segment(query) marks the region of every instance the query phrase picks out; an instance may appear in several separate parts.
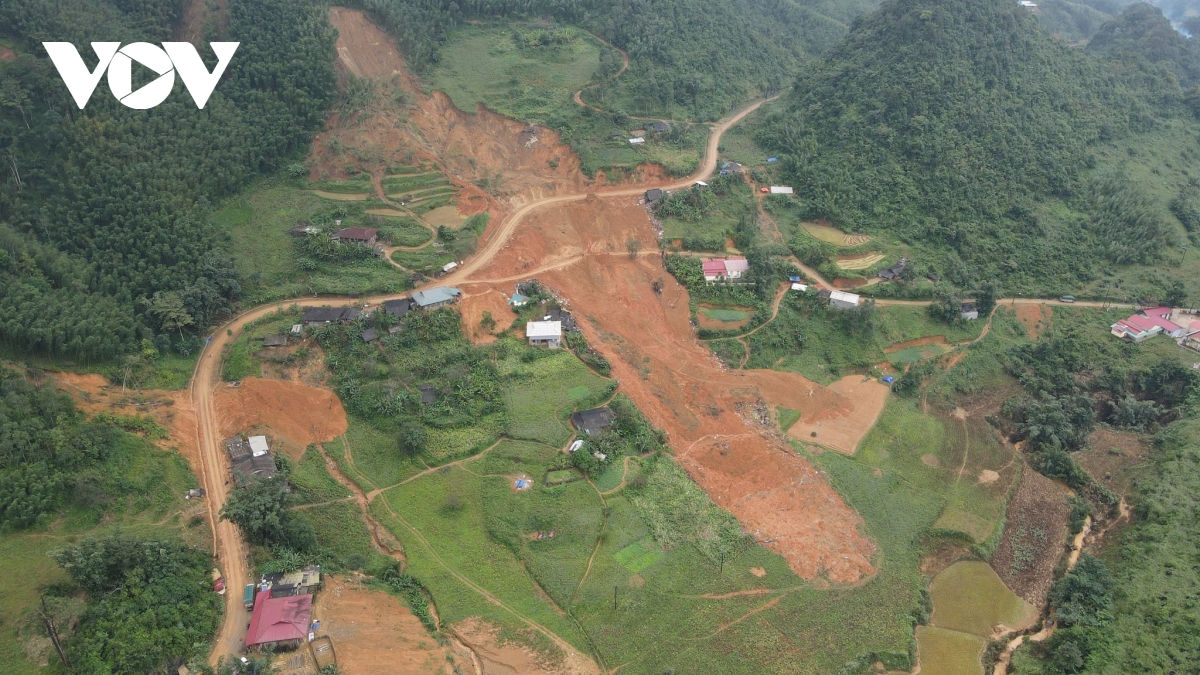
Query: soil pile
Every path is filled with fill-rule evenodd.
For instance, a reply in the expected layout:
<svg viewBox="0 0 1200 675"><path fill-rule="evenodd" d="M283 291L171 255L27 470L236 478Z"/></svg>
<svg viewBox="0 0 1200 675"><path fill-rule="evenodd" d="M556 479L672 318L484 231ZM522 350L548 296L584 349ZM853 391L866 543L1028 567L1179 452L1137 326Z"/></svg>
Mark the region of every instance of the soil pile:
<svg viewBox="0 0 1200 675"><path fill-rule="evenodd" d="M309 444L331 440L345 433L348 424L345 412L338 398L333 392L293 381L269 380L251 377L245 379L238 388L225 387L217 392L216 409L223 435L227 437L259 427L265 427L302 448Z"/></svg>

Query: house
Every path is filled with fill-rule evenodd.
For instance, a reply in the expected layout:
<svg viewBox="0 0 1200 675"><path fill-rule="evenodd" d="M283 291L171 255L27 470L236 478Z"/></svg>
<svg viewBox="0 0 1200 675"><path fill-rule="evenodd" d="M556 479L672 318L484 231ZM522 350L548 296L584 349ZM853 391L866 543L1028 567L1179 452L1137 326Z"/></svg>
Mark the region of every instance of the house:
<svg viewBox="0 0 1200 675"><path fill-rule="evenodd" d="M380 338L379 334L377 330L373 327L364 331L361 335L362 340L367 344L373 343Z"/></svg>
<svg viewBox="0 0 1200 675"><path fill-rule="evenodd" d="M888 268L879 271L877 275L880 278L886 280L894 280L900 277L907 264L907 260L904 258L900 258L896 264Z"/></svg>
<svg viewBox="0 0 1200 675"><path fill-rule="evenodd" d="M388 300L383 303L383 308L385 312L399 318L403 318L412 308L412 301L408 298L399 298L401 299Z"/></svg>
<svg viewBox="0 0 1200 675"><path fill-rule="evenodd" d="M979 318L978 306L974 303L970 302L965 302L961 304L960 311L960 318L964 320L975 320Z"/></svg>
<svg viewBox="0 0 1200 675"><path fill-rule="evenodd" d="M306 642L311 619L313 595L309 594L272 598L270 590L261 590L257 594L245 643L247 647L266 645L274 645L282 647L297 647Z"/></svg>
<svg viewBox="0 0 1200 675"><path fill-rule="evenodd" d="M940 275L930 272L926 278L933 283L938 283L941 279Z"/></svg>
<svg viewBox="0 0 1200 675"><path fill-rule="evenodd" d="M1184 338L1188 330L1170 320L1171 309L1167 307L1157 307L1144 309L1133 315L1114 324L1110 328L1111 334L1130 342L1140 342L1161 333L1173 338Z"/></svg>
<svg viewBox="0 0 1200 675"><path fill-rule="evenodd" d="M571 421L576 429L588 435L594 435L604 429L611 425L615 418L615 413L610 409L606 407L603 407L577 412L571 415Z"/></svg>
<svg viewBox="0 0 1200 675"><path fill-rule="evenodd" d="M807 291L807 285L800 283L791 283L791 291L803 292Z"/></svg>
<svg viewBox="0 0 1200 675"><path fill-rule="evenodd" d="M788 186L770 186L770 194L794 194L793 188Z"/></svg>
<svg viewBox="0 0 1200 675"><path fill-rule="evenodd" d="M737 256L724 258L703 258L701 262L705 280L710 282L720 280L741 278L749 269L749 263L745 257Z"/></svg>
<svg viewBox="0 0 1200 675"><path fill-rule="evenodd" d="M651 131L654 133L662 133L670 131L671 127L667 122L661 121L654 121L644 125L644 130Z"/></svg>
<svg viewBox="0 0 1200 675"><path fill-rule="evenodd" d="M562 335L562 323L558 321L531 321L526 324L526 335L530 345L545 346L554 349L560 347Z"/></svg>
<svg viewBox="0 0 1200 675"><path fill-rule="evenodd" d="M377 242L378 229L374 228L353 227L341 229L332 235L332 239L336 241L364 244L372 247Z"/></svg>
<svg viewBox="0 0 1200 675"><path fill-rule="evenodd" d="M319 589L321 584L321 575L319 565L307 565L299 570L285 573L277 573L262 575L258 587L263 590L269 590L272 598L281 598L312 593Z"/></svg>
<svg viewBox="0 0 1200 675"><path fill-rule="evenodd" d="M306 308L301 321L306 326L323 326L334 322L341 323L352 321L361 315L361 310L356 307L332 307L325 306Z"/></svg>
<svg viewBox="0 0 1200 675"><path fill-rule="evenodd" d="M632 145L639 145L645 143L645 139L641 137L637 137L635 138L631 138L627 141Z"/></svg>
<svg viewBox="0 0 1200 675"><path fill-rule="evenodd" d="M287 343L287 339L286 335L276 334L268 335L263 337L263 347L272 347L285 346Z"/></svg>
<svg viewBox="0 0 1200 675"><path fill-rule="evenodd" d="M248 440L241 436L236 436L223 441L231 461L231 473L236 485L240 487L260 479L270 478L275 475L276 469L274 458L270 453L265 436L255 436Z"/></svg>
<svg viewBox="0 0 1200 675"><path fill-rule="evenodd" d="M421 395L421 400L423 404L431 404L436 402L436 387L432 384L423 384L418 386L418 389Z"/></svg>
<svg viewBox="0 0 1200 675"><path fill-rule="evenodd" d="M830 307L837 309L847 309L857 307L860 301L860 295L834 290L830 292L829 299Z"/></svg>
<svg viewBox="0 0 1200 675"><path fill-rule="evenodd" d="M652 204L658 202L663 196L663 190L656 188L648 190L644 193L645 202Z"/></svg>
<svg viewBox="0 0 1200 675"><path fill-rule="evenodd" d="M412 295L412 301L419 309L435 309L455 302L461 295L461 291L456 288L440 286L427 290L416 291Z"/></svg>

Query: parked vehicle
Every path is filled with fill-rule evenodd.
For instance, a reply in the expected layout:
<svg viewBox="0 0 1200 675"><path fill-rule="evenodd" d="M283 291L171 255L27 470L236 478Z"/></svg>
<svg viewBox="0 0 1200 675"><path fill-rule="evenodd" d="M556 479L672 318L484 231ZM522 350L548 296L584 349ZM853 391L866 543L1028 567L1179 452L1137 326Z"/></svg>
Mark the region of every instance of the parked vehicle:
<svg viewBox="0 0 1200 675"><path fill-rule="evenodd" d="M213 584L213 591L221 595L224 595L226 588L226 584L224 579L220 572L217 568L213 568L212 572Z"/></svg>
<svg viewBox="0 0 1200 675"><path fill-rule="evenodd" d="M1060 301L1064 303L1074 303L1076 300L1075 296L1071 295L1064 295L1060 297Z"/></svg>
<svg viewBox="0 0 1200 675"><path fill-rule="evenodd" d="M252 583L246 585L244 589L244 605L247 610L251 610L253 609L256 593L256 585Z"/></svg>

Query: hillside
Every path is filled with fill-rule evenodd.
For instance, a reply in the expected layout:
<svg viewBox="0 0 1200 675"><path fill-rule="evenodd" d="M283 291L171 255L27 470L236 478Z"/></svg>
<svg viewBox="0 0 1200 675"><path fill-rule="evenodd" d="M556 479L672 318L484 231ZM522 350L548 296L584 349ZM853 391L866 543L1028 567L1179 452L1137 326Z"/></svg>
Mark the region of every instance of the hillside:
<svg viewBox="0 0 1200 675"><path fill-rule="evenodd" d="M1116 19L1105 24L1092 39L1088 46L1089 51L1124 60L1140 58L1169 70L1178 80L1182 86L1187 87L1200 82L1200 40L1186 38L1173 28L1160 9L1139 2L1129 7Z"/></svg>
<svg viewBox="0 0 1200 675"><path fill-rule="evenodd" d="M1090 149L1094 144L1156 129L1163 120L1186 117L1180 87L1160 71L1115 64L1069 47L1040 30L1033 15L1018 6L994 0L894 0L858 23L844 41L799 75L786 111L761 125L759 143L782 156L783 172L795 185L810 217L827 217L846 231L887 232L920 249L927 263L966 287L985 277L1000 277L1008 290L1025 293L1089 280L1101 264L1151 263L1164 247L1178 240L1182 231L1115 168L1097 167Z"/></svg>
<svg viewBox="0 0 1200 675"><path fill-rule="evenodd" d="M0 343L13 350L93 362L132 350L138 339L162 336L155 346L185 354L197 351L200 340L186 331L202 329L237 296L239 285L230 260L214 254L217 236L206 224L210 205L237 191L260 172L275 171L284 157L307 144L335 93L332 66L333 30L314 7L275 0L231 0L227 39L242 42L222 81L203 110L197 110L177 79L175 91L163 104L149 111L126 109L101 84L83 112L74 104L39 42L52 39L84 45L93 40L160 41L172 39L179 3L168 0L121 2L18 0L0 6L0 35L16 56L0 62L0 147L4 167L0 199Z"/></svg>

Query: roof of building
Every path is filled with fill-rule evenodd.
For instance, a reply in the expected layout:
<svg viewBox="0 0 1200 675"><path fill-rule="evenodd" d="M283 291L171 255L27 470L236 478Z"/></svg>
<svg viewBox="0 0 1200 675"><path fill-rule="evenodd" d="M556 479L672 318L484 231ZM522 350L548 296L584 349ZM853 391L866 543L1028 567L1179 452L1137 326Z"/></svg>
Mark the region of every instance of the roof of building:
<svg viewBox="0 0 1200 675"><path fill-rule="evenodd" d="M408 298L400 298L398 299L388 300L383 303L384 311L397 317L402 317L411 309L412 301Z"/></svg>
<svg viewBox="0 0 1200 675"><path fill-rule="evenodd" d="M795 283L795 282L791 284L791 290L803 292L807 290L807 285L800 283Z"/></svg>
<svg viewBox="0 0 1200 675"><path fill-rule="evenodd" d="M1126 331L1141 334L1163 329L1163 327L1150 318L1138 314L1134 314L1127 318L1118 321L1112 328L1120 328Z"/></svg>
<svg viewBox="0 0 1200 675"><path fill-rule="evenodd" d="M379 338L379 334L377 330L373 327L364 331L361 336L363 341L366 343L370 343L373 342Z"/></svg>
<svg viewBox="0 0 1200 675"><path fill-rule="evenodd" d="M828 289L819 289L818 292L818 298L824 300L828 300L833 292Z"/></svg>
<svg viewBox="0 0 1200 675"><path fill-rule="evenodd" d="M272 334L263 337L263 346L268 347L285 346L287 343L287 339L285 335L277 334Z"/></svg>
<svg viewBox="0 0 1200 675"><path fill-rule="evenodd" d="M611 425L616 415L612 410L606 407L602 407L573 413L571 419L572 424L578 429L590 435L593 433Z"/></svg>
<svg viewBox="0 0 1200 675"><path fill-rule="evenodd" d="M789 186L771 186L770 189L771 194L794 194L793 188Z"/></svg>
<svg viewBox="0 0 1200 675"><path fill-rule="evenodd" d="M859 295L842 291L834 290L830 292L830 300L851 303L857 305L860 299Z"/></svg>
<svg viewBox="0 0 1200 675"><path fill-rule="evenodd" d="M413 292L412 299L418 307L423 307L452 301L461 295L460 289L449 287L440 286L430 289Z"/></svg>
<svg viewBox="0 0 1200 675"><path fill-rule="evenodd" d="M245 438L241 436L236 436L223 441L231 460L235 461L247 457L251 457L251 450L249 445Z"/></svg>
<svg viewBox="0 0 1200 675"><path fill-rule="evenodd" d="M528 321L525 330L528 339L556 339L561 338L562 332L562 321Z"/></svg>
<svg viewBox="0 0 1200 675"><path fill-rule="evenodd" d="M432 384L423 384L418 386L418 389L421 395L422 403L432 403L436 401L436 387Z"/></svg>
<svg viewBox="0 0 1200 675"><path fill-rule="evenodd" d="M662 132L670 130L670 125L664 121L655 121L646 124L643 128L657 132Z"/></svg>
<svg viewBox="0 0 1200 675"><path fill-rule="evenodd" d="M654 202L660 199L663 195L663 191L658 188L653 188L645 191L645 196L646 200L650 202Z"/></svg>
<svg viewBox="0 0 1200 675"><path fill-rule="evenodd" d="M724 259L724 265L727 272L740 272L749 270L749 263L747 259L743 257L728 257Z"/></svg>
<svg viewBox="0 0 1200 675"><path fill-rule="evenodd" d="M727 273L724 261L718 258L703 258L701 262L704 276L721 276Z"/></svg>
<svg viewBox="0 0 1200 675"><path fill-rule="evenodd" d="M260 591L257 595L245 644L249 646L293 640L306 640L310 622L313 596L309 594L277 598L271 598L270 590Z"/></svg>
<svg viewBox="0 0 1200 675"><path fill-rule="evenodd" d="M242 486L254 480L269 478L275 475L276 467L274 458L268 453L258 455L248 455L232 461L232 473L236 484Z"/></svg>
<svg viewBox="0 0 1200 675"><path fill-rule="evenodd" d="M269 451L269 446L265 436L260 435L249 437L248 442L252 456L258 457L267 454Z"/></svg>
<svg viewBox="0 0 1200 675"><path fill-rule="evenodd" d="M528 302L528 297L516 291L511 297L508 302L509 305L516 307L522 306Z"/></svg>
<svg viewBox="0 0 1200 675"><path fill-rule="evenodd" d="M335 233L334 237L340 240L363 241L368 241L376 237L378 233L378 229L374 228L356 227L342 229Z"/></svg>
<svg viewBox="0 0 1200 675"><path fill-rule="evenodd" d="M978 308L977 304L972 302L963 302L961 305L961 313L977 312Z"/></svg>
<svg viewBox="0 0 1200 675"><path fill-rule="evenodd" d="M641 137L634 137L636 138L631 138L627 141L631 144L645 144L645 139Z"/></svg>
<svg viewBox="0 0 1200 675"><path fill-rule="evenodd" d="M1139 309L1139 313L1149 317L1155 317L1170 320L1171 318L1172 309L1167 306L1158 306L1158 307Z"/></svg>
<svg viewBox="0 0 1200 675"><path fill-rule="evenodd" d="M310 307L305 309L303 316L303 321L307 323L334 322L341 319L344 309L340 307L336 308L332 307L325 306L321 307Z"/></svg>

